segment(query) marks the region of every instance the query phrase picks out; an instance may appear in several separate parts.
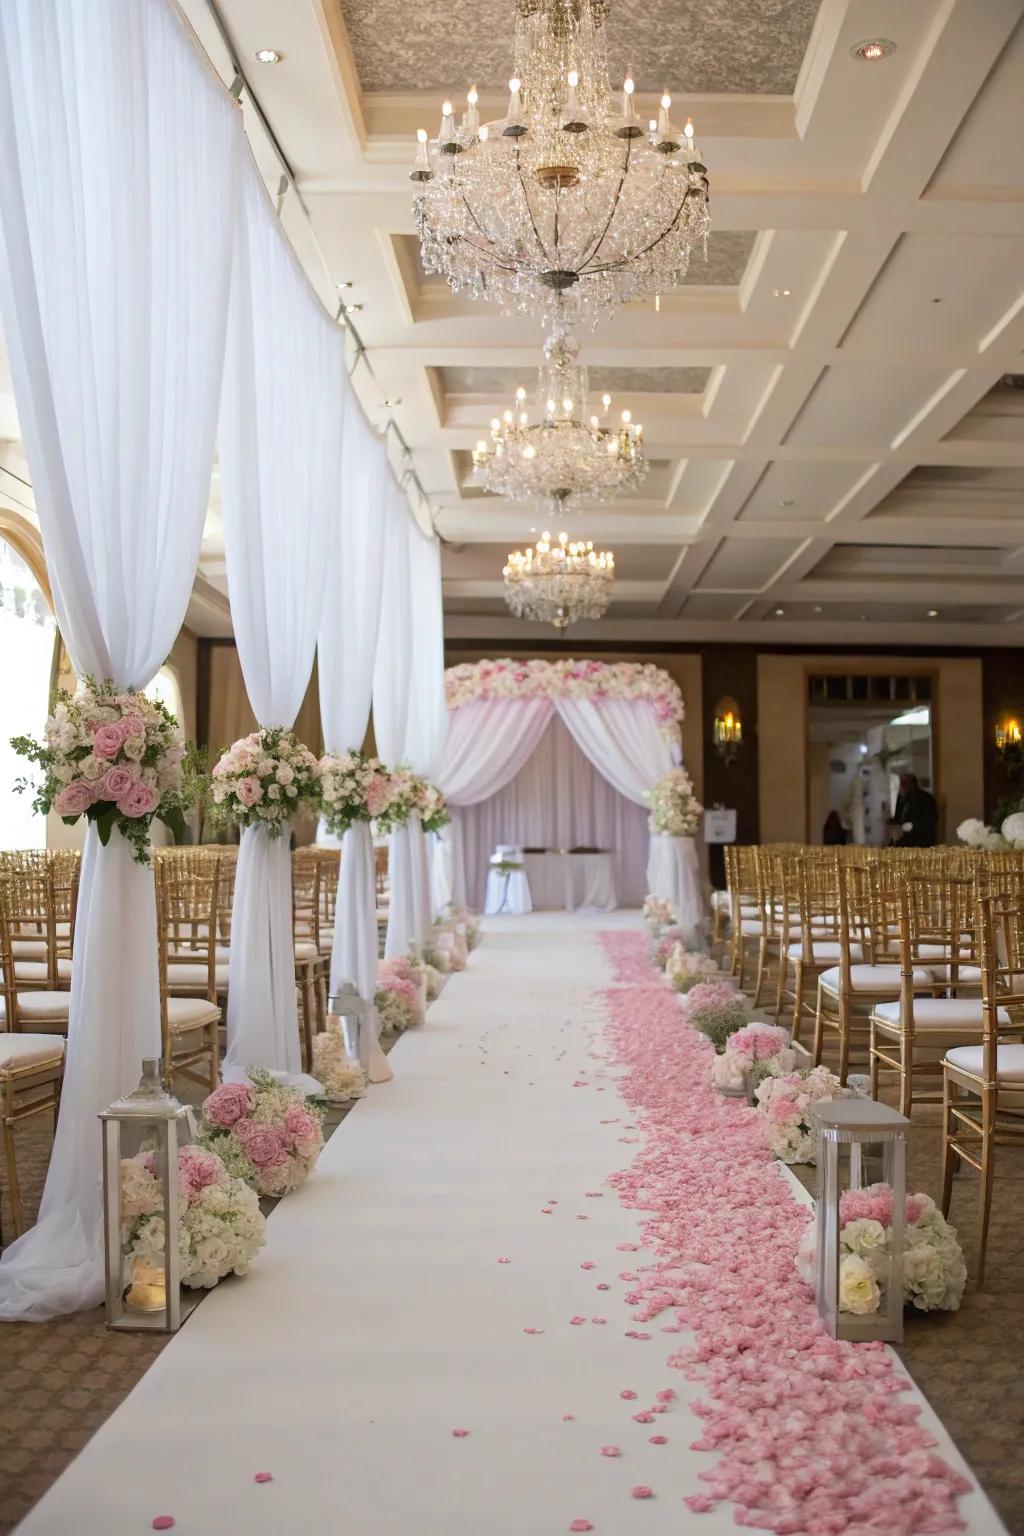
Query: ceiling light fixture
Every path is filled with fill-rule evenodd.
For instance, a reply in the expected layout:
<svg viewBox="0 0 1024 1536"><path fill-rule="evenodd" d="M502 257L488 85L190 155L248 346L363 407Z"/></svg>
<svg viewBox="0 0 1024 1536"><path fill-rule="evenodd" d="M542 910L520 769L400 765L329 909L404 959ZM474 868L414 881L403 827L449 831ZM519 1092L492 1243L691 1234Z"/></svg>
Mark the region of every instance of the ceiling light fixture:
<svg viewBox="0 0 1024 1536"><path fill-rule="evenodd" d="M283 56L280 52L274 49L267 48L257 50L255 54L256 61L265 64L275 64L281 61Z"/></svg>
<svg viewBox="0 0 1024 1536"><path fill-rule="evenodd" d="M895 42L886 38L877 38L862 41L856 44L851 48L851 54L856 58L864 62L876 62L893 55L896 51L897 46Z"/></svg>
<svg viewBox="0 0 1024 1536"><path fill-rule="evenodd" d="M791 296L791 290L788 288L775 288L773 291L773 297L777 299L782 298L787 298Z"/></svg>
<svg viewBox="0 0 1024 1536"><path fill-rule="evenodd" d="M785 610L781 607L775 608L775 616L783 616Z"/></svg>
<svg viewBox="0 0 1024 1536"><path fill-rule="evenodd" d="M412 179L419 184L414 209L426 272L444 275L452 289L495 300L507 310L549 314L560 296L594 320L629 300L668 291L684 279L693 249L704 242L710 225L708 172L695 145L692 122L680 128L671 119L672 97L663 93L659 112L646 130L636 114L633 79L627 74L620 94L613 95L609 78L605 22L610 0L515 0L514 67L505 117L481 125L475 89L457 123L450 101L444 103L436 141L420 129Z"/></svg>
<svg viewBox="0 0 1024 1536"><path fill-rule="evenodd" d="M927 618L932 619L939 617L939 611L935 609L929 609L927 612Z"/></svg>
<svg viewBox="0 0 1024 1536"><path fill-rule="evenodd" d="M353 282L349 280L350 281L342 281L337 284L338 291L344 291L351 290L353 286Z"/></svg>
<svg viewBox="0 0 1024 1536"><path fill-rule="evenodd" d="M549 532L544 532L534 547L510 553L503 571L506 602L516 616L552 624L560 632L579 619L595 619L602 616L610 603L614 579L614 556L612 551L595 551L592 541L571 542L563 531L553 544Z"/></svg>
<svg viewBox="0 0 1024 1536"><path fill-rule="evenodd" d="M349 314L361 312L363 308L362 303L357 302L353 303L348 303L344 305L345 312Z"/></svg>

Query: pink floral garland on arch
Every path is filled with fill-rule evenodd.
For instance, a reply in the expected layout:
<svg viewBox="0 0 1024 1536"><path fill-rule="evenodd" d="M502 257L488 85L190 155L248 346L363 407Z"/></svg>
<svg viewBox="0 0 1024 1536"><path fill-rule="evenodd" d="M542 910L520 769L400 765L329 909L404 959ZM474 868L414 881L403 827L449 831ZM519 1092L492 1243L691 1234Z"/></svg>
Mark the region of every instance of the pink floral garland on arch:
<svg viewBox="0 0 1024 1536"><path fill-rule="evenodd" d="M445 671L445 700L449 710L476 700L492 701L544 697L563 697L649 702L664 737L678 745L685 710L680 688L668 673L653 664L568 659L551 662L541 659L517 660L505 658L460 664Z"/></svg>
<svg viewBox="0 0 1024 1536"><path fill-rule="evenodd" d="M684 1024L678 1003L646 958L643 934L608 932L600 936L617 985L603 993L612 1058L628 1070L619 1087L647 1140L633 1167L611 1179L625 1205L643 1212L644 1245L659 1256L625 1296L638 1323L671 1316L664 1333L693 1332L694 1345L670 1355L668 1362L705 1387L708 1396L692 1406L704 1425L692 1448L718 1453L701 1477L707 1490L684 1500L693 1512L709 1512L720 1499L735 1503L735 1524L788 1536L836 1536L849 1532L910 1536L962 1530L956 1499L972 1486L934 1452L935 1438L919 1421L919 1409L899 1396L909 1385L884 1345L838 1342L825 1333L810 1290L794 1269L794 1256L810 1212L793 1198L763 1144L754 1113L743 1102L718 1095L709 1081L710 1043Z"/></svg>

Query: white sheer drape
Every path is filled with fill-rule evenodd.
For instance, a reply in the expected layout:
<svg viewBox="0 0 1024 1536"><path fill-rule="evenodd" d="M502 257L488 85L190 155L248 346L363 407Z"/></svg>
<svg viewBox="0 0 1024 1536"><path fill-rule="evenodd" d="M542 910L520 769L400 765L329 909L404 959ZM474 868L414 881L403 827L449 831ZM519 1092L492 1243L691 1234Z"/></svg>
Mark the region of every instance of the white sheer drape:
<svg viewBox="0 0 1024 1536"><path fill-rule="evenodd" d="M197 562L209 488L242 141L236 110L210 80L176 18L160 0L128 5L121 0L3 0L0 50L0 310L60 627L75 669L138 690L157 672L181 627ZM138 1082L141 1058L160 1054L154 884L116 832L105 850L91 827L86 840L79 897L63 1102L38 1223L4 1253L0 1268L0 1317L39 1319L97 1304L103 1292L98 1111Z"/></svg>
<svg viewBox="0 0 1024 1536"><path fill-rule="evenodd" d="M292 727L308 683L322 611L329 525L338 515L344 400L344 361L341 335L314 297L280 228L254 165L245 165L242 217L238 219L219 438L228 586L239 658L252 711L262 726ZM287 831L277 844L260 828L246 828L242 834L236 875L230 956L225 1079L232 1080L256 1065L294 1076L300 1071Z"/></svg>
<svg viewBox="0 0 1024 1536"><path fill-rule="evenodd" d="M411 558L409 570L412 625L412 645L410 691L405 740L405 757L415 771L432 783L436 782L443 755L448 716L444 696L444 651L442 597L439 541L423 535L410 516L406 517ZM411 832L414 921L418 942L425 941L436 915L431 876L431 847L438 839L423 832L416 819Z"/></svg>
<svg viewBox="0 0 1024 1536"><path fill-rule="evenodd" d="M354 402L350 402L345 421L341 490L341 512L332 527L328 551L326 596L318 643L318 669L321 715L326 749L333 751L359 750L363 744L370 711L381 602L385 538L384 500L388 474L384 444L372 431ZM331 992L337 992L345 981L353 983L363 999L372 1005L377 979L378 941L373 843L368 823L358 823L343 834L330 975ZM375 1015L370 1017L360 1036L361 1062L373 1080L386 1080L391 1074L377 1042L378 1030Z"/></svg>

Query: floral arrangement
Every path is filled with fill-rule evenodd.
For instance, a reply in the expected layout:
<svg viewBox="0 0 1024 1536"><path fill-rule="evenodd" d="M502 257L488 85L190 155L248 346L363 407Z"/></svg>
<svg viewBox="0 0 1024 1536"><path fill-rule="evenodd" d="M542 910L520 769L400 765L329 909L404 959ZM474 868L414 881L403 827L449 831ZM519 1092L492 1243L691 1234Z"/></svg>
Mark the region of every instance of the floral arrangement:
<svg viewBox="0 0 1024 1536"><path fill-rule="evenodd" d="M660 970L665 971L669 960L677 945L683 943L683 930L677 927L671 927L663 932L654 942L652 948L652 960Z"/></svg>
<svg viewBox="0 0 1024 1536"><path fill-rule="evenodd" d="M390 804L394 794L391 776L378 758L359 751L351 751L342 754L328 753L319 762L321 812L330 831L336 835L341 835L357 822L374 820L382 816Z"/></svg>
<svg viewBox="0 0 1024 1536"><path fill-rule="evenodd" d="M1009 845L998 829L989 826L978 818L968 818L957 827L957 838L968 847L990 851L1000 851L1006 849Z"/></svg>
<svg viewBox="0 0 1024 1536"><path fill-rule="evenodd" d="M295 816L318 813L320 805L320 771L317 759L291 731L278 727L260 728L237 741L220 757L211 774L212 820L221 825L261 826L272 837L277 837Z"/></svg>
<svg viewBox="0 0 1024 1536"><path fill-rule="evenodd" d="M816 1150L809 1111L811 1103L831 1099L843 1092L839 1078L825 1067L820 1066L763 1078L755 1091L755 1100L765 1142L774 1155L787 1164L815 1162Z"/></svg>
<svg viewBox="0 0 1024 1536"><path fill-rule="evenodd" d="M840 1228L839 1297L840 1311L869 1316L880 1308L887 1287L892 1238L893 1190L885 1183L843 1192L840 1197ZM945 1219L930 1196L920 1193L906 1196L904 1262L904 1303L922 1311L959 1309L968 1275L956 1231ZM813 1286L816 1278L816 1224L812 1221L800 1243L795 1264L802 1277Z"/></svg>
<svg viewBox="0 0 1024 1536"><path fill-rule="evenodd" d="M450 902L444 910L444 918L448 922L464 928L467 948L470 952L477 948L482 940L483 935L479 917L463 907Z"/></svg>
<svg viewBox="0 0 1024 1536"><path fill-rule="evenodd" d="M203 1101L199 1145L221 1157L229 1173L243 1180L260 1195L278 1197L297 1189L313 1170L323 1145L322 1111L310 1103L299 1091L278 1082L266 1071L250 1067L247 1082L222 1084Z"/></svg>
<svg viewBox="0 0 1024 1536"><path fill-rule="evenodd" d="M616 699L648 702L652 708L663 736L677 745L684 712L681 690L667 672L651 664L566 660L551 662L538 659L519 661L508 658L460 664L445 672L446 707L453 709L477 700L504 700L545 697L553 698Z"/></svg>
<svg viewBox="0 0 1024 1536"><path fill-rule="evenodd" d="M312 1074L323 1086L326 1099L335 1104L343 1104L362 1097L366 1091L366 1078L362 1066L348 1056L340 1019L329 1015L325 1031L314 1035L312 1053Z"/></svg>
<svg viewBox="0 0 1024 1536"><path fill-rule="evenodd" d="M666 979L675 991L685 993L698 984L720 974L717 964L710 956L688 951L681 942L676 941L668 957L665 968Z"/></svg>
<svg viewBox="0 0 1024 1536"><path fill-rule="evenodd" d="M677 916L670 902L661 898L648 894L643 903L642 913L645 924L652 937L656 939L667 929L674 927L677 922Z"/></svg>
<svg viewBox="0 0 1024 1536"><path fill-rule="evenodd" d="M648 825L651 833L679 837L691 837L695 834L703 808L696 798L689 775L682 767L670 770L651 789L643 793L651 809Z"/></svg>
<svg viewBox="0 0 1024 1536"><path fill-rule="evenodd" d="M436 1001L440 994L441 988L441 974L437 968L430 964L424 958L423 969L426 985L426 996L428 1002Z"/></svg>
<svg viewBox="0 0 1024 1536"><path fill-rule="evenodd" d="M419 809L421 824L424 831L432 833L440 832L452 819L444 795L437 787L420 777L418 781L419 789Z"/></svg>
<svg viewBox="0 0 1024 1536"><path fill-rule="evenodd" d="M440 976L448 976L453 969L451 952L447 949L440 947L435 938L424 946L422 953L423 962L428 971L432 970Z"/></svg>
<svg viewBox="0 0 1024 1536"><path fill-rule="evenodd" d="M192 1144L180 1149L178 1157L179 1218L178 1243L182 1283L191 1288L210 1288L230 1273L243 1275L266 1240L266 1224L253 1189L241 1178L232 1176L219 1156ZM162 1213L162 1187L156 1172L156 1153L144 1152L121 1162L122 1243L128 1257L163 1263L167 1231Z"/></svg>
<svg viewBox="0 0 1024 1536"><path fill-rule="evenodd" d="M712 1043L717 1051L723 1051L728 1038L749 1024L749 1005L745 996L726 981L698 982L690 990L686 998L685 1011L687 1021L700 1033L704 1034Z"/></svg>
<svg viewBox="0 0 1024 1536"><path fill-rule="evenodd" d="M42 782L35 787L34 809L44 814L52 810L71 825L84 815L95 824L101 843L106 845L115 826L131 846L136 863L148 863L151 822L155 816L166 824L176 838L184 833L184 812L194 797L195 785L187 772L186 749L175 718L162 704L139 693L122 691L111 681L99 683L87 676L73 694L61 690L53 715L46 720L43 742L27 737L12 738L12 749L44 770ZM15 786L21 791L30 786L24 779Z"/></svg>
<svg viewBox="0 0 1024 1536"><path fill-rule="evenodd" d="M716 1054L712 1066L712 1080L719 1089L730 1091L749 1088L750 1093L765 1076L779 1076L794 1069L796 1058L789 1035L782 1027L752 1021L728 1036L721 1054Z"/></svg>
<svg viewBox="0 0 1024 1536"><path fill-rule="evenodd" d="M378 984L374 999L384 1032L401 1033L408 1028L423 1024L425 1018L423 1002L425 977L421 966L411 958L401 957L381 962L378 969Z"/></svg>

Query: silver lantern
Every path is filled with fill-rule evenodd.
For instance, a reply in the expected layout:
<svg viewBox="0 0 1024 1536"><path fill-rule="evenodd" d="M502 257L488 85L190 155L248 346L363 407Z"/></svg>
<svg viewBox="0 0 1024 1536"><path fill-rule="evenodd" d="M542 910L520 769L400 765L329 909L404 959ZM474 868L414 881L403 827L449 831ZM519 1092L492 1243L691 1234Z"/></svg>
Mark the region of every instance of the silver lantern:
<svg viewBox="0 0 1024 1536"><path fill-rule="evenodd" d="M103 1127L103 1177L106 1292L105 1319L108 1329L175 1332L200 1298L182 1303L177 1235L179 1226L178 1149L191 1139L192 1113L163 1088L161 1060L146 1059L138 1088L99 1114ZM165 1240L162 1266L136 1257L126 1274L126 1257L122 1234L122 1159L139 1153L145 1144L154 1151L156 1176L162 1191L162 1211Z"/></svg>
<svg viewBox="0 0 1024 1536"><path fill-rule="evenodd" d="M361 996L356 986L351 981L345 981L337 992L331 994L328 1003L329 1012L340 1019L347 1053L350 1060L363 1061L363 1030L367 1027L373 1005Z"/></svg>
<svg viewBox="0 0 1024 1536"><path fill-rule="evenodd" d="M910 1120L885 1104L857 1096L818 1101L809 1107L818 1137L818 1192L816 1206L816 1289L818 1310L833 1338L901 1342L903 1337L906 1182L906 1141ZM878 1308L861 1313L841 1309L840 1202L843 1190L864 1188L863 1172L866 1148L881 1162L881 1180L892 1188L891 1240ZM844 1147L849 1149L845 1186L841 1159Z"/></svg>

